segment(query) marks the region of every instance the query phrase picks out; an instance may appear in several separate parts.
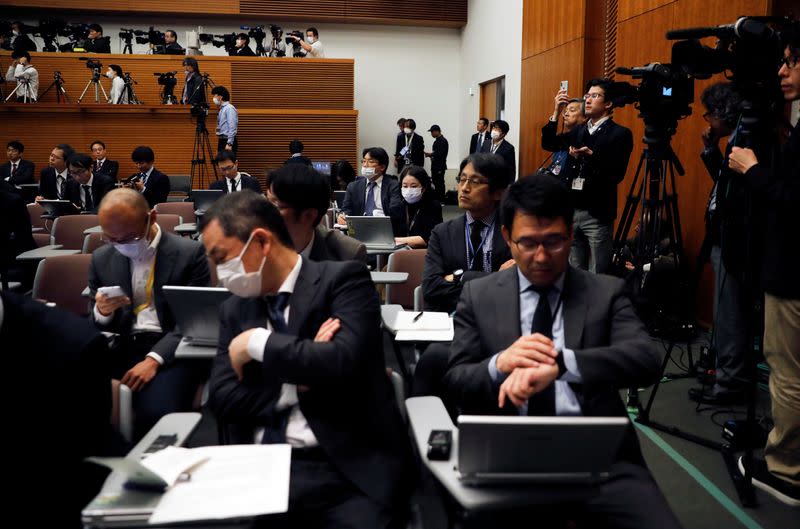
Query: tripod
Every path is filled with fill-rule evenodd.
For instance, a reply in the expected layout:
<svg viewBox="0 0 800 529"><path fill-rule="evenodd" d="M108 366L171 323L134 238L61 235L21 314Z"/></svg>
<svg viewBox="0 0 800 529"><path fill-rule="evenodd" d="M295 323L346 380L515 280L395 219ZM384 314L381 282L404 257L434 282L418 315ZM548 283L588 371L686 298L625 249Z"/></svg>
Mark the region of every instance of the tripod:
<svg viewBox="0 0 800 529"><path fill-rule="evenodd" d="M77 99L77 103L81 103L84 96L92 84L94 85L95 100L96 104L100 102L99 93L101 90L104 97L104 102L108 101L108 96L105 90L100 81L101 76L99 68L94 68L93 71L92 77L87 83L79 98Z"/></svg>
<svg viewBox="0 0 800 529"><path fill-rule="evenodd" d="M210 142L208 130L205 123L207 115L203 114L195 116L197 121L193 146L193 151L190 178L191 188L205 189L207 183L211 183L210 172L206 166L207 160L211 165L215 181L219 178L213 161L215 156Z"/></svg>
<svg viewBox="0 0 800 529"><path fill-rule="evenodd" d="M133 80L129 73L125 73L125 83L120 99L128 104L143 104L136 95L133 86L135 84L139 84L134 80Z"/></svg>
<svg viewBox="0 0 800 529"><path fill-rule="evenodd" d="M42 94L41 97L42 99L54 86L56 90L57 103L62 103L64 102L69 103L69 97L63 85L64 83L60 71L54 71L54 79L53 81Z"/></svg>
<svg viewBox="0 0 800 529"><path fill-rule="evenodd" d="M17 85L13 91L6 97L5 101L7 102L13 98L16 95L23 98L23 103L36 102L36 99L30 94L30 90L29 86L30 80L26 78L17 78ZM18 95L18 93L22 93L24 95Z"/></svg>
<svg viewBox="0 0 800 529"><path fill-rule="evenodd" d="M121 38L121 41L124 41L124 45L121 52L123 54L132 54L132 41L133 37L131 34L130 36L126 35L126 36Z"/></svg>

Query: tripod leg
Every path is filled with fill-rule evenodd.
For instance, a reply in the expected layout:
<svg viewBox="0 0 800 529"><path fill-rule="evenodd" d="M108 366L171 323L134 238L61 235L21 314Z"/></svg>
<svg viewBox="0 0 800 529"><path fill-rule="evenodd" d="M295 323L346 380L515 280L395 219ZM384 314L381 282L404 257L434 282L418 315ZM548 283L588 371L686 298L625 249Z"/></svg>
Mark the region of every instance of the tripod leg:
<svg viewBox="0 0 800 529"><path fill-rule="evenodd" d="M81 94L77 100L78 104L79 103L82 101L85 94L88 90L90 87L92 83L92 80L90 80L86 85L84 89L81 93Z"/></svg>

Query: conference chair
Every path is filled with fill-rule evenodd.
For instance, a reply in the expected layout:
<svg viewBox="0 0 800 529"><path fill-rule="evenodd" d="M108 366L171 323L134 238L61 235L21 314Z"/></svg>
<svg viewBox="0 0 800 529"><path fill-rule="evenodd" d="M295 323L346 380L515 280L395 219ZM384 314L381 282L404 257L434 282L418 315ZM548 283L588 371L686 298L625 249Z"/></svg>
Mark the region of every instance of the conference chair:
<svg viewBox="0 0 800 529"><path fill-rule="evenodd" d="M46 213L46 209L36 202L32 202L27 204L27 208L31 223L32 228L46 229L45 220L40 217Z"/></svg>
<svg viewBox="0 0 800 529"><path fill-rule="evenodd" d="M97 249L101 247L106 244L103 238L103 234L99 232L93 232L95 233L90 233L85 236L82 248L81 253L86 254L91 254Z"/></svg>
<svg viewBox="0 0 800 529"><path fill-rule="evenodd" d="M159 215L164 214L172 214L179 215L185 223L196 223L196 218L194 212L195 210L193 202L168 202L156 204L154 209Z"/></svg>
<svg viewBox="0 0 800 529"><path fill-rule="evenodd" d="M89 312L89 306L86 298L81 295L87 284L87 280L92 256L88 254L78 254L49 257L40 261L34 279L32 294L33 298L55 303L55 305L79 316L87 316Z"/></svg>
<svg viewBox="0 0 800 529"><path fill-rule="evenodd" d="M112 403L111 423L114 429L129 443L133 441L133 413L132 392L129 387L123 384L117 379L111 379Z"/></svg>
<svg viewBox="0 0 800 529"><path fill-rule="evenodd" d="M178 225L183 223L181 215L165 213L167 214L158 214L156 221L160 227L164 230L168 232L175 233L175 229Z"/></svg>
<svg viewBox="0 0 800 529"><path fill-rule="evenodd" d="M403 250L392 253L389 257L387 267L387 272L407 272L409 275L407 282L400 284L387 284L385 292L385 304L400 304L407 310L413 309L415 304L414 297L414 290L421 284L425 258L427 249L415 249L413 250Z"/></svg>
<svg viewBox="0 0 800 529"><path fill-rule="evenodd" d="M51 244L55 244L62 245L63 249L81 250L83 246L85 230L99 225L99 220L98 215L92 214L87 214L83 215L72 215L60 216L54 220L51 232Z"/></svg>
<svg viewBox="0 0 800 529"><path fill-rule="evenodd" d="M169 175L168 178L170 182L170 192L167 198L168 202L177 202L186 200L189 196L191 189L191 175Z"/></svg>

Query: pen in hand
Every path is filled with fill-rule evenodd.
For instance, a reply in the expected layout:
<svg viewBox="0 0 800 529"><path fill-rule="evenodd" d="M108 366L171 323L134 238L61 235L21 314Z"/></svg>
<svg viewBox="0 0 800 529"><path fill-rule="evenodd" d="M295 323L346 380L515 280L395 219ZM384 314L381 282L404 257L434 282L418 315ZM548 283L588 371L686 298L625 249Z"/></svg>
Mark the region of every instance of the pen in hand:
<svg viewBox="0 0 800 529"><path fill-rule="evenodd" d="M421 311L413 318L412 323L416 323L422 316L425 313Z"/></svg>

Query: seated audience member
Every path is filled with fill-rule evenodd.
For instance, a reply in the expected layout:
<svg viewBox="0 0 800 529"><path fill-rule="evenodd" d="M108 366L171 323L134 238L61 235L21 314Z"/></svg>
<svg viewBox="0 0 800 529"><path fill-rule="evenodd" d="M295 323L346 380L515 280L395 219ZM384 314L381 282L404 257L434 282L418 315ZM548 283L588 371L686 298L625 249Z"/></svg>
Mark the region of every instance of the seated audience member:
<svg viewBox="0 0 800 529"><path fill-rule="evenodd" d="M304 149L304 144L299 140L295 139L290 141L289 146L290 158L286 160L285 164L304 164L308 166L312 166L311 160L303 154Z"/></svg>
<svg viewBox="0 0 800 529"><path fill-rule="evenodd" d="M89 276L89 286L92 297L92 318L99 329L120 334L112 351L111 362L112 376L130 387L134 393L135 429L139 438L165 414L178 411L190 411L197 388L207 371L207 365L196 360L175 360L175 351L181 338L176 329L174 316L162 293L163 285L209 286L210 276L207 259L200 243L162 230L157 223L157 213L150 208L142 195L130 189L115 189L108 193L100 205L99 222L107 243L93 253ZM109 297L97 290L105 286L120 286L125 296Z"/></svg>
<svg viewBox="0 0 800 529"><path fill-rule="evenodd" d="M261 195L262 191L259 181L245 173L238 172L238 159L235 151L219 151L215 159L218 168L224 177L210 184L209 189L223 190L225 193L232 192L241 191L245 189L249 189Z"/></svg>
<svg viewBox="0 0 800 529"><path fill-rule="evenodd" d="M103 36L103 28L98 24L94 23L89 25L88 39L85 40L83 46L84 50L88 53L111 53L110 46L110 37Z"/></svg>
<svg viewBox="0 0 800 529"><path fill-rule="evenodd" d="M330 193L327 178L310 167L300 164L289 164L271 173L269 177L270 186L267 192L267 198L278 210L283 218L296 250L302 257L316 261L332 260L336 261L351 260L366 262L367 254L364 244L333 229L328 229L320 224L328 209Z"/></svg>
<svg viewBox="0 0 800 529"><path fill-rule="evenodd" d="M391 216L394 236L405 236L407 232L404 205L398 182L392 178L384 178L389 161L388 155L384 149L379 147L374 147L363 150L362 174L365 178L356 179L347 186L344 203L341 207L342 212L339 216L338 223L345 224L347 215L358 216Z"/></svg>
<svg viewBox="0 0 800 529"><path fill-rule="evenodd" d="M165 45L163 53L173 55L185 55L185 49L180 46L177 41L177 33L173 30L165 30L164 35Z"/></svg>
<svg viewBox="0 0 800 529"><path fill-rule="evenodd" d="M332 165L330 177L332 190L345 191L350 182L356 180L356 174L354 169L350 163L346 160L342 159Z"/></svg>
<svg viewBox="0 0 800 529"><path fill-rule="evenodd" d="M93 164L90 156L82 153L76 153L71 156L68 161L70 178L66 184L65 198L69 200L84 212L96 213L100 203L105 195L116 187L116 182L104 174L93 174Z"/></svg>
<svg viewBox="0 0 800 529"><path fill-rule="evenodd" d="M31 491L42 488L44 480L55 492L35 515L36 522L43 527L80 528L80 512L99 490L107 473L97 467L83 463L84 458L90 456L124 456L125 447L116 441L110 425L111 405L111 385L106 363L108 356L107 340L85 319L58 308L49 307L39 301L0 290L0 344L24 344L26 354L7 354L4 360L9 373L29 373L32 377L10 376L4 383L5 399L9 404L4 412L4 420L22 435L8 435L3 445L17 461L7 466L6 477L16 484L4 493L5 500L15 505L29 504ZM10 509L4 515L4 522L16 527L31 525L31 511L27 509ZM35 368L30 356L35 354Z"/></svg>
<svg viewBox="0 0 800 529"><path fill-rule="evenodd" d="M99 140L95 140L90 146L94 160L94 164L93 171L95 175L102 174L109 176L112 180L116 181L118 177L119 162L107 159L106 144Z"/></svg>
<svg viewBox="0 0 800 529"><path fill-rule="evenodd" d="M503 120L497 120L491 123L491 142L483 144L482 151L499 155L505 162L510 174L510 182L516 181L516 165L515 150L514 146L504 139L510 130L509 124Z"/></svg>
<svg viewBox="0 0 800 529"><path fill-rule="evenodd" d="M547 123L541 129L542 141L542 148L546 150L562 143L563 135L569 134L572 130L586 121L586 117L583 112L583 99L570 99L565 90L559 90L554 99L554 110ZM547 169L555 175L559 176L567 163L569 154L569 150L564 148L553 151ZM559 114L562 118L562 132L558 135L558 122ZM564 176L568 176L566 170Z"/></svg>
<svg viewBox="0 0 800 529"><path fill-rule="evenodd" d="M110 64L105 75L110 79L112 84L108 102L110 104L129 104L129 99L128 94L125 88L124 74L122 68L116 64Z"/></svg>
<svg viewBox="0 0 800 529"><path fill-rule="evenodd" d="M35 52L37 51L37 47L34 41L30 36L25 33L31 28L19 21L13 21L11 24L12 33L9 45L6 49L10 51L20 51Z"/></svg>
<svg viewBox="0 0 800 529"><path fill-rule="evenodd" d="M23 262L17 262L16 256L36 247L32 234L30 217L25 202L15 187L4 181L0 181L0 276L9 281L20 281L25 288L29 287L33 278L33 270Z"/></svg>
<svg viewBox="0 0 800 529"><path fill-rule="evenodd" d="M22 103L33 103L38 100L39 78L38 72L31 63L31 55L26 51L13 51L11 55L12 62L7 71L5 80L8 82L16 82L15 93L16 101Z"/></svg>
<svg viewBox="0 0 800 529"><path fill-rule="evenodd" d="M0 181L6 182L12 185L30 184L35 183L34 175L35 171L35 163L21 158L24 151L24 146L20 141L14 140L7 143L7 156L9 161L0 166Z"/></svg>
<svg viewBox="0 0 800 529"><path fill-rule="evenodd" d="M44 199L52 200L61 199L65 199L66 183L69 177L68 172L67 161L75 151L67 144L58 144L52 150L49 157L49 166L40 172L39 189L37 200Z"/></svg>
<svg viewBox="0 0 800 529"><path fill-rule="evenodd" d="M396 237L397 244L406 244L413 248L426 248L433 228L442 222L442 205L431 190L431 180L424 168L418 166L410 165L404 168L400 175L401 193L405 204L408 229L408 237Z"/></svg>
<svg viewBox="0 0 800 529"><path fill-rule="evenodd" d="M169 178L163 173L154 168L154 151L148 146L138 146L132 152L131 159L137 167L138 173L130 176L125 184L140 192L145 198L150 208L154 208L156 204L166 202L171 188Z"/></svg>
<svg viewBox="0 0 800 529"><path fill-rule="evenodd" d="M454 317L455 332L445 383L447 393L463 414L527 416L628 416L619 392L622 388L647 386L658 380L661 359L625 292L624 281L610 276L592 274L569 266L573 213L569 190L558 178L548 175L536 175L512 184L502 204L502 233L514 257L515 266L465 285ZM600 485L600 494L585 501L576 516L585 515L587 526L634 528L677 528L681 527L648 470L642 456L633 426L629 424L627 434L612 466L610 479Z"/></svg>
<svg viewBox="0 0 800 529"><path fill-rule="evenodd" d="M498 206L503 193L508 185L508 170L500 156L484 153L475 153L462 161L458 178L458 204L465 214L436 226L432 231L428 245L422 284L426 309L451 313L455 310L463 285L470 280L513 265L508 247L501 235Z"/></svg>
<svg viewBox="0 0 800 529"><path fill-rule="evenodd" d="M229 53L230 56L255 56L254 51L249 47L250 38L247 33L241 33L236 36L235 46Z"/></svg>
<svg viewBox="0 0 800 529"><path fill-rule="evenodd" d="M380 302L365 265L354 262L313 261L299 256L279 211L263 197L248 191L226 195L214 203L203 218L202 239L210 258L216 263L221 282L235 294L222 305L219 349L211 371L209 405L220 420L229 426L232 443L290 443L292 456L288 513L270 520L280 527L355 527L384 528L405 526L414 474L409 436L401 419L385 369L380 328Z"/></svg>

